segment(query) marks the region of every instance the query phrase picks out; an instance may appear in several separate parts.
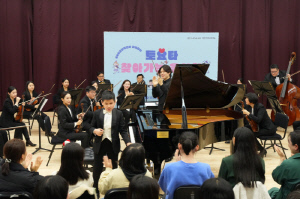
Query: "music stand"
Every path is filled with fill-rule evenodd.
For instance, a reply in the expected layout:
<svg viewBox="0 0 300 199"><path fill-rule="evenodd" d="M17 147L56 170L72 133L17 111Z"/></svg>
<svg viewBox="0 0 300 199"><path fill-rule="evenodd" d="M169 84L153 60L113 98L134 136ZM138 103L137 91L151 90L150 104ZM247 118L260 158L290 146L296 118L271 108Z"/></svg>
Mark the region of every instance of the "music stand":
<svg viewBox="0 0 300 199"><path fill-rule="evenodd" d="M135 94L144 94L144 96L147 96L147 85L145 84L133 84L132 87L133 87L132 92ZM142 99L141 104L143 101L143 106L145 106L145 103Z"/></svg>
<svg viewBox="0 0 300 199"><path fill-rule="evenodd" d="M47 99L44 97L39 104L38 108L37 108L33 114L33 116L37 115L38 114L40 118L41 116L41 112L45 104L47 103L48 99ZM40 150L45 150L51 152L51 150L43 148L42 149L41 142L41 128L39 123L38 121L39 127L39 145L37 149L36 147L36 150L31 154L34 154Z"/></svg>
<svg viewBox="0 0 300 199"><path fill-rule="evenodd" d="M83 91L83 88L79 88L81 89L73 89L68 92L72 95L71 96L72 100L70 106L74 106L75 108L75 104L76 106L79 102Z"/></svg>
<svg viewBox="0 0 300 199"><path fill-rule="evenodd" d="M102 92L104 92L106 90L111 90L109 91L113 92L113 84L104 84L98 83L98 91L102 90L100 94L101 96Z"/></svg>
<svg viewBox="0 0 300 199"><path fill-rule="evenodd" d="M120 106L120 110L129 109L137 109L137 108L145 95L143 94L137 94L135 95L127 96L123 101L121 105Z"/></svg>
<svg viewBox="0 0 300 199"><path fill-rule="evenodd" d="M281 107L280 103L277 98L274 88L270 82L266 81L259 81L249 80L250 85L252 86L255 93L259 96L266 95L268 100L271 105L272 109L275 113L276 114L277 112L285 114Z"/></svg>

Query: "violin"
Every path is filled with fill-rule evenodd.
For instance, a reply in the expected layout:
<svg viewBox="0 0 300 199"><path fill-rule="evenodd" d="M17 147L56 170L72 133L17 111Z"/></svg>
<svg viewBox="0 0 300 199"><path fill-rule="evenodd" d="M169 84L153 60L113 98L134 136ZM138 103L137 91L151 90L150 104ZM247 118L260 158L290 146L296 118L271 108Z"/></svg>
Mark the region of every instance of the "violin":
<svg viewBox="0 0 300 199"><path fill-rule="evenodd" d="M15 118L16 121L18 122L22 122L23 119L24 107L21 102L21 105L19 105L17 114ZM22 95L22 99L24 103L25 100L25 95Z"/></svg>
<svg viewBox="0 0 300 199"><path fill-rule="evenodd" d="M102 89L101 89L95 97L94 101L97 103L98 102L103 98L99 98L99 100L96 100L99 94L101 93ZM94 106L93 109L93 111L95 111L103 108L101 107L103 106Z"/></svg>
<svg viewBox="0 0 300 199"><path fill-rule="evenodd" d="M39 102L38 101L37 99L41 96L42 96L44 92L43 90L36 98L34 97L32 97L30 101L29 100L28 105L35 105ZM31 109L29 108L24 109L27 111L31 111Z"/></svg>
<svg viewBox="0 0 300 199"><path fill-rule="evenodd" d="M258 132L258 127L257 123L253 120L248 117L250 116L245 115L245 117L249 123L253 132ZM244 103L242 100L241 103L242 107L241 107L244 111Z"/></svg>
<svg viewBox="0 0 300 199"><path fill-rule="evenodd" d="M281 84L277 86L276 91L276 96L277 96L283 111L289 117L289 121L288 125L292 125L294 121L299 121L300 119L300 111L297 105L298 103L298 99L300 99L300 88L293 84L288 81L288 78L285 78L284 83ZM287 74L291 73L290 72L291 67L296 59L296 53L292 52L291 56L287 70ZM272 109L271 115L271 119L275 122L275 113Z"/></svg>
<svg viewBox="0 0 300 199"><path fill-rule="evenodd" d="M82 132L82 122L81 124L76 126L75 131L75 133L79 133ZM84 104L82 102L81 105L82 113L84 113L83 110L84 110L83 107ZM82 119L83 121L83 118Z"/></svg>

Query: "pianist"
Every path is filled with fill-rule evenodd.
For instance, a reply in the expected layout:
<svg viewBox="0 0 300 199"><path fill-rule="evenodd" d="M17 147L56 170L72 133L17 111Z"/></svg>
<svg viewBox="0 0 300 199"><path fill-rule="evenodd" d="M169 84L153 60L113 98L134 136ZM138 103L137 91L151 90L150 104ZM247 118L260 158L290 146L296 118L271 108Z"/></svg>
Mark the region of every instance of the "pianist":
<svg viewBox="0 0 300 199"><path fill-rule="evenodd" d="M171 70L170 66L166 65L162 65L158 71L158 73L159 77L154 76L152 80L153 85L152 94L154 98L159 98L159 105L158 107L161 112L163 110L163 106L165 102L169 88L170 87L172 70Z"/></svg>

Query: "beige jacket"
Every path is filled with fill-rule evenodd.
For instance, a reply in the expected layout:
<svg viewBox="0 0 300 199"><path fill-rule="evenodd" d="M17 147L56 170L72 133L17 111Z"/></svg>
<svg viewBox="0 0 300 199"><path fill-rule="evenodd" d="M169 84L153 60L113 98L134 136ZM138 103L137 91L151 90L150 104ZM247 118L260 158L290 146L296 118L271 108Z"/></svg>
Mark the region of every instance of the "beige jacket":
<svg viewBox="0 0 300 199"><path fill-rule="evenodd" d="M105 195L108 190L115 188L120 188L129 187L129 183L130 183L123 172L121 168L118 168L113 170L110 168L106 168L106 170L105 171L101 173L100 179L98 185L99 190L102 195ZM147 170L145 175L152 178L152 177L151 173Z"/></svg>

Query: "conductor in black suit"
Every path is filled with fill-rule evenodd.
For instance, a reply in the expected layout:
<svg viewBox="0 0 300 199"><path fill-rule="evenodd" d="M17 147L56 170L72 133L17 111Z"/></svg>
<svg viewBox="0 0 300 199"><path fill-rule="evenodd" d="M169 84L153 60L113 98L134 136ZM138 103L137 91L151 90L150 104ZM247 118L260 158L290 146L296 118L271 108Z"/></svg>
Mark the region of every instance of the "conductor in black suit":
<svg viewBox="0 0 300 199"><path fill-rule="evenodd" d="M108 156L108 158L112 160L113 169L117 168L118 154L120 151L120 142L119 135L120 133L127 147L130 143L130 139L125 128L125 124L122 112L119 110L114 108L116 103L114 93L108 91L104 91L102 97L102 104L104 108L94 112L90 132L95 135L95 139L93 148L94 152L94 168L93 172L94 182L94 187L98 188L98 184L99 178L103 168L103 156Z"/></svg>
<svg viewBox="0 0 300 199"><path fill-rule="evenodd" d="M97 72L97 77L98 81L97 82L101 84L111 84L110 80L106 79L104 79L104 72Z"/></svg>
<svg viewBox="0 0 300 199"><path fill-rule="evenodd" d="M270 81L275 90L278 85L284 82L285 77L287 77L291 83L291 78L290 74L286 74L286 71L280 70L279 69L277 64L272 64L270 67L270 73L268 73L265 77L264 81Z"/></svg>

